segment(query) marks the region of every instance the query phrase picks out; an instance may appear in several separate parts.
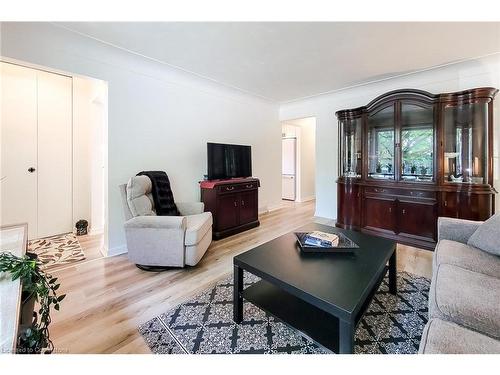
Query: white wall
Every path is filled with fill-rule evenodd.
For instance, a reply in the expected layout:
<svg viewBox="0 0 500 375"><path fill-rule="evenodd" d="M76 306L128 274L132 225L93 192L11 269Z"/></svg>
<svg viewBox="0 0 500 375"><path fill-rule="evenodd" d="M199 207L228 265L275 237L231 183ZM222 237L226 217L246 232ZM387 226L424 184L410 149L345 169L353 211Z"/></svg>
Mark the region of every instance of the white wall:
<svg viewBox="0 0 500 375"><path fill-rule="evenodd" d="M261 210L278 206L281 198L280 161L281 128L278 117L278 105L250 96L167 66L107 45L47 23L1 23L1 55L7 57L104 80L108 83L108 182L109 254L115 254L126 250L123 229L123 218L118 185L127 181L129 177L142 170L164 170L170 175L174 196L178 201L199 200L199 189L198 182L206 172L206 141L212 141L248 144L252 146L254 175L262 180L258 203Z"/></svg>
<svg viewBox="0 0 500 375"><path fill-rule="evenodd" d="M367 104L377 96L392 90L406 88L422 89L433 93L452 92L477 87L483 87L490 86L500 88L500 53L492 56L451 65L357 87L347 89L298 101L282 104L280 108L280 120L284 121L303 117L316 116L316 216L335 219L336 215L336 186L335 181L338 176L338 130L335 112L342 109L353 108ZM494 172L496 189L500 190L500 96L497 96L494 107L495 130L494 145ZM496 207L500 207L500 200L497 194L496 201Z"/></svg>
<svg viewBox="0 0 500 375"><path fill-rule="evenodd" d="M89 221L89 229L92 234L104 232L104 178L103 174L104 164L104 154L107 148L103 141L103 137L107 127L105 114L107 97L103 91L107 89L105 82L76 76L78 77L73 77L73 224L82 219ZM95 100L100 94L99 101Z"/></svg>
<svg viewBox="0 0 500 375"><path fill-rule="evenodd" d="M286 121L282 123L283 132L288 136L295 136L297 140L297 186L296 190L297 194L296 202L302 202L315 199L315 162L316 154L315 145L316 119L312 117Z"/></svg>

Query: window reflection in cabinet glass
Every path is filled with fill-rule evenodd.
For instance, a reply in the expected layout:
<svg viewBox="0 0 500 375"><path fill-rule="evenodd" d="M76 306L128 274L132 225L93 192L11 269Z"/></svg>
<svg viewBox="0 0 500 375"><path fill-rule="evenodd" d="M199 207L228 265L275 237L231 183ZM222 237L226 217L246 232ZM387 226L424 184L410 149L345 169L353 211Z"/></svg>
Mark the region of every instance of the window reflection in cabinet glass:
<svg viewBox="0 0 500 375"><path fill-rule="evenodd" d="M376 179L394 179L394 107L390 106L368 117L368 177Z"/></svg>
<svg viewBox="0 0 500 375"><path fill-rule="evenodd" d="M433 159L434 141L433 118L433 108L403 103L401 107L401 179L407 181L425 182L433 180Z"/></svg>
<svg viewBox="0 0 500 375"><path fill-rule="evenodd" d="M341 144L341 160L342 164L341 169L344 177L351 177L360 178L361 176L362 157L361 152L362 126L362 118L342 121L340 124L342 137Z"/></svg>
<svg viewBox="0 0 500 375"><path fill-rule="evenodd" d="M480 184L485 183L487 176L487 154L488 150L487 137L487 103L475 103L446 107L444 113L444 180L453 183L473 183Z"/></svg>

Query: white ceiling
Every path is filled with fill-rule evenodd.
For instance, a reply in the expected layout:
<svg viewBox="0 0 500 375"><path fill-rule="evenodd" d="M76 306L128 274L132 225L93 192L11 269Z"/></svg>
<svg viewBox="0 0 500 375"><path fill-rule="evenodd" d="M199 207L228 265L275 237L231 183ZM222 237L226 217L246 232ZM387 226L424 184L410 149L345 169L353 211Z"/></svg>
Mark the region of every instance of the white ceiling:
<svg viewBox="0 0 500 375"><path fill-rule="evenodd" d="M261 96L282 102L318 94L346 87L466 59L482 56L500 51L500 23L273 23L211 23L147 22L141 23L89 22L85 23L62 23L63 26L106 42L240 89Z"/></svg>

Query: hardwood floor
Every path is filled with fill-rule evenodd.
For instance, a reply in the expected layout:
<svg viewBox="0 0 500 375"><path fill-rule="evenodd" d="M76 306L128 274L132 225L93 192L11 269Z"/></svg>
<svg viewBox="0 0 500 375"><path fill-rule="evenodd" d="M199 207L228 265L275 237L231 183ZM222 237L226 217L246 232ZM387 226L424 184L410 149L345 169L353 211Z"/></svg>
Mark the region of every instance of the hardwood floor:
<svg viewBox="0 0 500 375"><path fill-rule="evenodd" d="M262 226L213 243L200 263L195 268L175 269L159 273L152 273L141 271L128 261L126 255L107 258L96 258L53 272L61 283L61 293L66 293L67 297L61 305L61 311L54 313L51 328L51 336L58 352L69 353L149 353L149 349L137 331L137 327L142 323L166 311L212 285L218 280L232 272L232 260L233 256L295 229L314 220L314 201L304 203L287 205L283 208L260 216ZM398 269L430 277L432 252L398 245ZM80 240L84 249L92 250L93 246L100 246L98 238L89 236Z"/></svg>

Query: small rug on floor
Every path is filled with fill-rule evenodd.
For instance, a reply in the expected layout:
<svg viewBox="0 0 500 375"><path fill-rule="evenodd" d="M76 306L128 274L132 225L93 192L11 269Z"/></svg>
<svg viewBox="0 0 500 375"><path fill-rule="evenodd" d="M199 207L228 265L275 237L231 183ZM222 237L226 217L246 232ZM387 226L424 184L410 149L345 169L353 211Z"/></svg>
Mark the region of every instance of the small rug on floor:
<svg viewBox="0 0 500 375"><path fill-rule="evenodd" d="M138 329L153 353L160 354L210 354L214 353L229 354L259 353L263 354L286 353L323 354L329 351L250 303L244 302L243 322L239 325L234 323L232 318L233 310L232 296L233 290L233 278L228 277L190 300L163 314L141 325ZM396 296L389 294L387 276L383 281L357 328L355 339L355 353L364 353L413 354L417 353L422 332L428 318L427 308L430 279L403 272L399 272L397 276L398 292ZM245 286L251 285L260 279L245 272Z"/></svg>
<svg viewBox="0 0 500 375"><path fill-rule="evenodd" d="M46 271L61 265L66 265L81 261L85 259L85 256L82 248L75 234L71 233L59 235L28 241L28 251L37 254L39 260L42 264L41 268Z"/></svg>

